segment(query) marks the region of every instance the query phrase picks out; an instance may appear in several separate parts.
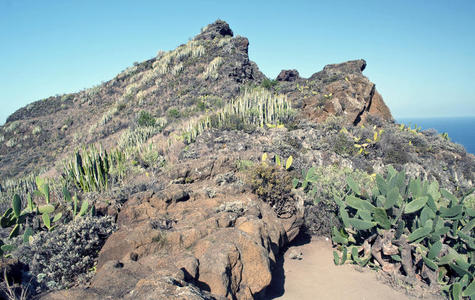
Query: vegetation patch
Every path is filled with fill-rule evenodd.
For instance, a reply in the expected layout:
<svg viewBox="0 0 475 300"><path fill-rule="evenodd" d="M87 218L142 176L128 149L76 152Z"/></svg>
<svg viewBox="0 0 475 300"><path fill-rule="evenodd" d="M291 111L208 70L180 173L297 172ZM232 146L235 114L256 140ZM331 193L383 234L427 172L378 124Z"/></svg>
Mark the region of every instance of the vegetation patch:
<svg viewBox="0 0 475 300"><path fill-rule="evenodd" d="M123 169L119 167L125 163L125 156L122 151L118 150L112 151L109 153L101 148L98 149L93 145L76 152L74 158L65 164L64 167L65 178L67 182L73 183L76 187L84 192L97 191L103 191L108 188L111 180L111 173L113 169Z"/></svg>
<svg viewBox="0 0 475 300"><path fill-rule="evenodd" d="M335 264L342 264L348 261L363 266L368 265L388 273L403 276L407 282L414 284L426 283L432 288L439 288L451 299L475 296L474 267L475 250L474 211L463 204L467 197L457 198L445 189L439 189L437 182L422 181L418 179L407 180L404 172L389 168L386 178L376 174L376 185L371 193L365 190L349 176L347 183L352 192L342 197L336 197L335 200L339 206L339 216L342 226L332 228L332 241L338 245L341 254L334 252Z"/></svg>
<svg viewBox="0 0 475 300"><path fill-rule="evenodd" d="M295 215L296 211L295 201L291 193L292 189L291 181L292 177L290 173L279 165L267 164L264 159L263 162L249 167L248 176L248 181L254 193L259 196L259 198L266 202L272 207L279 217L284 218Z"/></svg>
<svg viewBox="0 0 475 300"><path fill-rule="evenodd" d="M292 118L293 114L290 101L283 95L276 95L267 90L260 88L253 88L255 89L246 90L243 94L224 106L223 108L216 112L194 121L190 122L184 134L185 141L189 143L193 142L199 134L210 128L237 127L236 129L241 129L235 124L242 124L242 128L249 126L258 126L262 127L267 124L280 124L288 122Z"/></svg>

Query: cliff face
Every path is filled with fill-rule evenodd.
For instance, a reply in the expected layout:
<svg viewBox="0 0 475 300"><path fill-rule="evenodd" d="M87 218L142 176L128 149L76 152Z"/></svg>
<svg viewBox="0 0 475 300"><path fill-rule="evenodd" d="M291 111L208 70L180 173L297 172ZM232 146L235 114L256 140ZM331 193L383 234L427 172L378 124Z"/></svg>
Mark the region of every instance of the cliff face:
<svg viewBox="0 0 475 300"><path fill-rule="evenodd" d="M78 145L96 143L113 146L127 129L134 127L139 111L146 111L156 118L163 118L167 131L174 131L177 124L191 117L200 115L206 110L219 107L235 98L244 87L261 84L265 78L255 63L249 60L248 52L249 42L247 38L234 36L228 24L222 20L209 25L192 40L172 51L159 53L156 57L130 67L110 81L92 88L76 93L53 97L38 101L18 110L9 117L6 124L0 130L0 176L4 178L25 175L34 170L49 169L58 161L68 156ZM391 114L373 85L362 73L366 63L362 60L335 65L329 65L308 79L297 77L280 77L275 91L288 96L299 111L300 117L309 119L315 122L323 122L329 115L342 116L348 124L358 124L365 121L367 115L375 115L387 120L392 120Z"/></svg>

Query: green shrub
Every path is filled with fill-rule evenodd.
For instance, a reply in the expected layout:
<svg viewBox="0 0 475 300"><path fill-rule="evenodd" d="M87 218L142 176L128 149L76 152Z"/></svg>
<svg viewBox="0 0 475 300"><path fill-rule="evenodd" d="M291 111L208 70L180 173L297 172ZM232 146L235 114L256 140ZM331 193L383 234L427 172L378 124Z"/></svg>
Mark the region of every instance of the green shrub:
<svg viewBox="0 0 475 300"><path fill-rule="evenodd" d="M390 273L402 274L411 282L421 279L432 286L438 284L445 293L452 299L475 296L474 272L475 248L475 211L463 205L467 197L457 198L445 189L439 189L437 182L422 181L418 179L407 180L403 171L399 172L390 167L386 178L376 175L376 185L372 193L366 193L350 176L347 182L351 193L335 200L339 206L339 217L342 224L341 228L333 227L332 238L342 252L342 257L335 250L334 259L336 264L342 264L348 261L364 266L368 265Z"/></svg>
<svg viewBox="0 0 475 300"><path fill-rule="evenodd" d="M278 166L274 165L269 165L265 163L261 163L255 165L250 168L247 180L251 187L253 192L262 200L268 203L280 217L290 216L295 214L296 208L293 202L293 198L291 194L292 186L290 173Z"/></svg>
<svg viewBox="0 0 475 300"><path fill-rule="evenodd" d="M330 146L333 151L338 154L344 156L352 156L356 154L358 152L354 142L347 134L343 132L339 132L337 135L333 135L329 136L326 140L327 142Z"/></svg>
<svg viewBox="0 0 475 300"><path fill-rule="evenodd" d="M268 90L272 90L278 85L278 81L274 80L270 80L266 78L262 81L261 86L264 88Z"/></svg>
<svg viewBox="0 0 475 300"><path fill-rule="evenodd" d="M155 119L149 112L145 111L141 110L143 111L140 111L137 120L137 124L141 127L151 127L155 125L156 121Z"/></svg>
<svg viewBox="0 0 475 300"><path fill-rule="evenodd" d="M37 134L41 133L42 130L40 126L35 126L32 131L33 136L34 135L39 135Z"/></svg>
<svg viewBox="0 0 475 300"><path fill-rule="evenodd" d="M163 157L158 150L154 144L150 143L149 145L144 145L138 149L138 159L141 162L142 166L146 168L151 167L161 167L164 165L165 161Z"/></svg>
<svg viewBox="0 0 475 300"><path fill-rule="evenodd" d="M171 119L176 119L180 118L181 115L179 110L175 108L172 108L167 111L167 116Z"/></svg>
<svg viewBox="0 0 475 300"><path fill-rule="evenodd" d="M236 162L236 166L238 170L242 171L250 169L254 164L251 160L239 160Z"/></svg>
<svg viewBox="0 0 475 300"><path fill-rule="evenodd" d="M196 104L197 110L203 112L205 111L207 107L206 103L202 100L198 100Z"/></svg>

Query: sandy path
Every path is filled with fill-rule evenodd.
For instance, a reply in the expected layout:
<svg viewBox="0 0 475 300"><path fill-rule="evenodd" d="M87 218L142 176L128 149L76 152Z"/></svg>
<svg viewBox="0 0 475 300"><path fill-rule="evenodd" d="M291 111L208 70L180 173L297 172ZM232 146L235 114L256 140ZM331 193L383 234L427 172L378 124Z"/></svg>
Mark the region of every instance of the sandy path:
<svg viewBox="0 0 475 300"><path fill-rule="evenodd" d="M363 272L357 271L352 265L335 266L333 262L333 253L331 242L323 239L316 239L306 244L289 248L284 257L283 274L281 273L279 277L273 285L273 292L268 297L272 299L292 300L339 299L390 300L417 299L408 296L384 284L376 279L376 273L369 270ZM303 253L303 260L290 259L289 255L294 248Z"/></svg>

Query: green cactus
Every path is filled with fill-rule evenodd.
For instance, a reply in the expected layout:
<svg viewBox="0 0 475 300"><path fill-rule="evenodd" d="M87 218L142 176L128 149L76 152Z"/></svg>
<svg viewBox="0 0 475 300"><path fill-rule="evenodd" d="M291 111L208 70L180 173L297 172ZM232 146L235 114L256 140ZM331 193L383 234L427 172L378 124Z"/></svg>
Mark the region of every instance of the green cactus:
<svg viewBox="0 0 475 300"><path fill-rule="evenodd" d="M57 225L53 225L53 223L57 223L61 218L62 217L62 213L60 212L56 214L55 214L53 218L50 217L49 213L43 213L42 215L42 219L43 223L48 230L49 231L53 230Z"/></svg>
<svg viewBox="0 0 475 300"><path fill-rule="evenodd" d="M353 178L347 177L348 188L351 192L341 199L337 197L335 201L339 206L339 217L343 226L332 230L332 241L343 248L344 253L348 246L351 254L350 261L362 265L370 264L376 266L383 267L388 264L394 265L401 263L407 275L422 271L416 265L424 265L438 276L438 282L446 294L453 299L457 299L474 295L475 257L475 238L474 233L475 221L473 211L463 205L463 201L471 192L459 199L445 189L440 189L437 182L422 181L418 179L406 180L405 174L390 167L386 178L376 175L376 186L370 195L362 195L360 188ZM370 257L360 258L357 248L365 244L371 246ZM339 265L343 259L335 252L333 260ZM387 251L392 250L384 255L382 245L383 241ZM418 257L414 262L412 257Z"/></svg>
<svg viewBox="0 0 475 300"><path fill-rule="evenodd" d="M309 184L314 183L318 180L318 177L315 171L316 170L315 167L311 167L306 173L304 171L303 174L303 180L302 182L298 179L297 178L293 179L293 187L296 188L299 186L301 186L304 191L308 186Z"/></svg>
<svg viewBox="0 0 475 300"><path fill-rule="evenodd" d="M25 211L21 211L21 199L16 193L12 199L12 203L11 208L7 209L4 213L0 220L0 224L2 228L13 227L8 237L11 238L18 236L23 226L26 221L26 217L24 216L28 213Z"/></svg>
<svg viewBox="0 0 475 300"><path fill-rule="evenodd" d="M110 174L113 168L123 163L125 156L118 150L113 151L109 154L106 150L102 150L102 147L97 148L93 145L87 148L85 147L80 151L76 152L73 159L64 165L66 179L75 184L80 189L85 192L96 191L102 191L108 189L111 178Z"/></svg>

